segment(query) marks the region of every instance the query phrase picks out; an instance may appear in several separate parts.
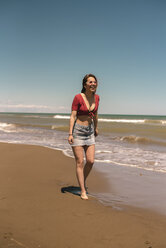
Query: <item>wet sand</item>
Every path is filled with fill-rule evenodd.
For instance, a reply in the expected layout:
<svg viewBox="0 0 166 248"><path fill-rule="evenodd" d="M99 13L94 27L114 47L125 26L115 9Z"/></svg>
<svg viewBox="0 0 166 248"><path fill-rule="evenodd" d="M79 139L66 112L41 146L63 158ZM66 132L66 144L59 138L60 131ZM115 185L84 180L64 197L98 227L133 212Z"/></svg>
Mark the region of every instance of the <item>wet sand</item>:
<svg viewBox="0 0 166 248"><path fill-rule="evenodd" d="M17 248L21 247L28 248L70 248L96 247L131 248L166 248L166 242L165 232L166 228L166 217L151 211L141 209L128 206L124 208L120 211L114 208L105 206L100 203L95 198L90 196L88 201L82 201L76 193L78 187L75 175L75 163L73 159L64 156L62 152L53 150L46 148L34 146L9 144L1 143L0 146L0 248L5 248L10 247ZM103 174L93 170L89 177L88 186L89 192L107 193L110 186Z"/></svg>
<svg viewBox="0 0 166 248"><path fill-rule="evenodd" d="M166 173L147 170L141 168L121 166L117 165L100 163L102 164L96 163L95 168L99 171L103 173L107 177L109 182L111 182L109 188L106 189L110 191L101 193L95 192L95 194L104 204L109 205L116 208L123 206L123 208L130 206L146 209L157 212L166 216Z"/></svg>

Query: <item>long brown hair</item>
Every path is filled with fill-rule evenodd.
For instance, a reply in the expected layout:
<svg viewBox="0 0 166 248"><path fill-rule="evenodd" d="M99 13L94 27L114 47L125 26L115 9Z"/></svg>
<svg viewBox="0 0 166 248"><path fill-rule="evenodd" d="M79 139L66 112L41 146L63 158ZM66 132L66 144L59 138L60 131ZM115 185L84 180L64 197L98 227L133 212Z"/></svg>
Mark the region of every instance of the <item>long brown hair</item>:
<svg viewBox="0 0 166 248"><path fill-rule="evenodd" d="M81 93L85 93L86 89L85 87L84 87L86 83L88 78L91 77L95 78L95 79L98 85L98 82L96 76L92 74L86 74L83 79L82 84L82 88Z"/></svg>

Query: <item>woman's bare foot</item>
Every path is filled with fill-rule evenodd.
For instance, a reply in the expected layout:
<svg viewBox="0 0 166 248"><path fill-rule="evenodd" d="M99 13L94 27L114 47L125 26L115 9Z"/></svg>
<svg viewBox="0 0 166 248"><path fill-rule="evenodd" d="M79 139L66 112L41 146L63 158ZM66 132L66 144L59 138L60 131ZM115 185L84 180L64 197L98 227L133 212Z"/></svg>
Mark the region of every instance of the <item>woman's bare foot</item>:
<svg viewBox="0 0 166 248"><path fill-rule="evenodd" d="M81 193L81 197L80 195L81 199L86 200L88 200L88 196L87 196L86 192L82 192L84 193Z"/></svg>

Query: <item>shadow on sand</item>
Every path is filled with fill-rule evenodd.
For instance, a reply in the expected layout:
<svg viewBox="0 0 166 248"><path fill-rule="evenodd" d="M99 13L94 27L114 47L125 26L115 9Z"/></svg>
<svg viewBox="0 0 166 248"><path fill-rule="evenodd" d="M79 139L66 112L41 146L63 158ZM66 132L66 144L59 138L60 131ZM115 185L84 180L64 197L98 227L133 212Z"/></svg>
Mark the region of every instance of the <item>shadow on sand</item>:
<svg viewBox="0 0 166 248"><path fill-rule="evenodd" d="M80 191L81 193L80 187L73 186L70 186L66 187L62 187L61 190L62 193L66 193L66 192L76 195L80 196Z"/></svg>

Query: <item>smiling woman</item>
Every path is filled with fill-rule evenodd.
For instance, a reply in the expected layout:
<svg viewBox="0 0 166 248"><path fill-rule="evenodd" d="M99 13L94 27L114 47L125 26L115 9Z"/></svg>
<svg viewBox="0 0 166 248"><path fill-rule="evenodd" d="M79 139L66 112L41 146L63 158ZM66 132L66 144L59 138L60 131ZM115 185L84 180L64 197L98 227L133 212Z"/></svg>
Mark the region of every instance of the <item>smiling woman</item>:
<svg viewBox="0 0 166 248"><path fill-rule="evenodd" d="M92 74L87 74L84 78L82 84L82 89L81 93L75 96L72 105L72 110L70 120L69 137L68 139L69 143L72 147L76 162L76 171L77 177L81 190L81 198L86 200L88 197L86 191L85 182L92 168L94 162L95 144L95 138L98 134L97 124L98 122L98 117L97 113L99 102L99 95L95 94L98 84L97 78ZM86 163L84 167L84 151L86 158Z"/></svg>

